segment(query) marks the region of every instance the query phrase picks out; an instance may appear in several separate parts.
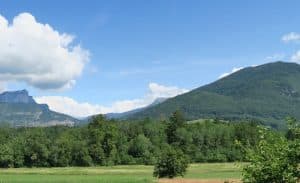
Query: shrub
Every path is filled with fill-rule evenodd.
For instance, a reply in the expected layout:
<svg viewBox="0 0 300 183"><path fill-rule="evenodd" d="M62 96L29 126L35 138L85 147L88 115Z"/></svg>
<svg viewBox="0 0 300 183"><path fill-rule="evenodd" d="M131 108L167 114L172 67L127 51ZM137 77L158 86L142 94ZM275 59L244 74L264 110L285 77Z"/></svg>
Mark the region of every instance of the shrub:
<svg viewBox="0 0 300 183"><path fill-rule="evenodd" d="M13 159L14 161L13 153L12 149L6 144L2 144L4 145L0 145L0 166L1 168L5 168L12 167L13 165Z"/></svg>
<svg viewBox="0 0 300 183"><path fill-rule="evenodd" d="M266 129L260 129L260 140L258 144L255 148L251 150L247 149L247 156L250 164L245 166L243 170L243 181L246 183L264 183L268 182L273 183L296 183L299 179L299 171L298 167L299 155L300 148L299 140L289 140L283 136Z"/></svg>
<svg viewBox="0 0 300 183"><path fill-rule="evenodd" d="M178 149L174 149L173 147L169 146L167 146L167 147L162 153L158 159L157 163L155 164L154 171L153 175L156 177L162 178L164 177L173 178L177 176L184 176L185 173L188 166L188 160L187 158L182 151Z"/></svg>

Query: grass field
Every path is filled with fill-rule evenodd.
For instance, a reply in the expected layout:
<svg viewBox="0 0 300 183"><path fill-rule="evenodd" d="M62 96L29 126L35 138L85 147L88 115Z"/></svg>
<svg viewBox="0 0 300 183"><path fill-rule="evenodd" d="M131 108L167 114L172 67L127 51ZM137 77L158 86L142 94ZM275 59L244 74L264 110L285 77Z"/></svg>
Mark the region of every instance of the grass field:
<svg viewBox="0 0 300 183"><path fill-rule="evenodd" d="M0 169L0 183L54 183L103 183L138 183L161 182L171 182L168 180L158 180L152 177L153 166L131 165L129 166L98 167L79 167L57 168L34 168ZM191 164L184 179L180 179L172 180L172 182L219 182L223 182L226 180L239 179L241 175L239 168L236 164L230 163L214 163L210 164Z"/></svg>

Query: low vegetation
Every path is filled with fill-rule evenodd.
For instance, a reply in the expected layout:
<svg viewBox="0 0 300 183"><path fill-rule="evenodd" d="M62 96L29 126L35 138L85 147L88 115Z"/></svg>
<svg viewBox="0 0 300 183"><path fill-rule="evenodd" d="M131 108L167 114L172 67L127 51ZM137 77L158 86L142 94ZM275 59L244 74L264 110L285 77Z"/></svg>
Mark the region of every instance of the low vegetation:
<svg viewBox="0 0 300 183"><path fill-rule="evenodd" d="M155 165L153 175L156 177L162 178L165 177L169 178L173 178L177 176L184 176L186 172L186 170L188 166L188 162L187 158L181 150L178 150L173 148L169 146L166 146L166 147L161 154L161 155L158 159L156 164Z"/></svg>
<svg viewBox="0 0 300 183"><path fill-rule="evenodd" d="M70 167L48 168L18 168L0 169L0 182L7 183L38 183L42 182L49 183L89 183L147 183L164 182L168 180L164 179L158 179L152 176L153 170L153 166L135 165L118 165L116 166L86 167ZM202 163L200 164L190 164L185 175L184 181L188 182L196 180L201 181L203 180L214 181L221 183L227 180L236 180L241 178L241 169L233 163ZM183 182L183 179L179 178L180 179L173 179L172 182Z"/></svg>
<svg viewBox="0 0 300 183"><path fill-rule="evenodd" d="M267 182L278 183L296 183L300 181L300 170L298 164L300 160L300 129L295 119L289 117L288 121L289 125L289 132L286 137L272 131L268 129L262 127L260 130L260 139L257 145L253 148L247 148L247 159L251 163L244 167L243 174L243 183L263 183Z"/></svg>

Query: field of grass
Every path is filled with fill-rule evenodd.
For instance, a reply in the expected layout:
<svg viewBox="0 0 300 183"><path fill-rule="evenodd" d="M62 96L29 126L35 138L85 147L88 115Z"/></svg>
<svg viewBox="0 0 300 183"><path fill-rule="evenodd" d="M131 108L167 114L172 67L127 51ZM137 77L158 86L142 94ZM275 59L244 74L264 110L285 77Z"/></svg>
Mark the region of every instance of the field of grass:
<svg viewBox="0 0 300 183"><path fill-rule="evenodd" d="M158 182L158 180L152 177L153 166L132 165L127 166L99 167L78 167L56 168L36 168L0 169L0 183L54 183L102 183L143 183ZM236 164L230 163L216 163L208 164L194 164L190 165L184 180L178 179L182 182L189 179L194 181L201 180L207 180L211 179L216 180L220 180L239 179L241 175L239 168ZM164 183L165 180L159 181Z"/></svg>

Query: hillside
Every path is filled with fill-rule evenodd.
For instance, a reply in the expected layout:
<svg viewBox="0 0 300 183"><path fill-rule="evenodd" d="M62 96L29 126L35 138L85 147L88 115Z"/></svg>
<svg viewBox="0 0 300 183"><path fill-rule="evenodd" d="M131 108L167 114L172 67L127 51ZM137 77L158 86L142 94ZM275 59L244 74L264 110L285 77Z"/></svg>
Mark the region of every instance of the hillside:
<svg viewBox="0 0 300 183"><path fill-rule="evenodd" d="M285 117L289 115L296 117L300 119L300 65L295 63L275 62L253 67L248 67L210 84L200 87L182 95L169 99L162 103L131 115L127 118L134 119L147 117L158 118L165 118L171 114L175 110L180 109L185 115L187 119L191 120L203 118L240 119L255 119L274 126L281 125Z"/></svg>
<svg viewBox="0 0 300 183"><path fill-rule="evenodd" d="M52 111L49 108L46 104L37 104L31 96L30 97L25 89L20 91L5 92L0 95L0 123L7 123L13 126L46 126L61 125L65 125L72 126L79 122L78 120L66 115Z"/></svg>

